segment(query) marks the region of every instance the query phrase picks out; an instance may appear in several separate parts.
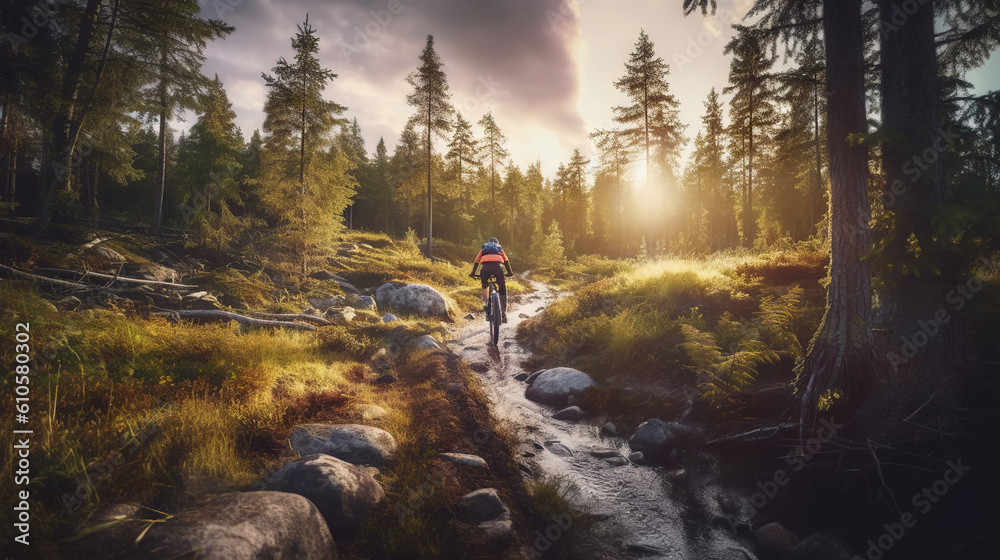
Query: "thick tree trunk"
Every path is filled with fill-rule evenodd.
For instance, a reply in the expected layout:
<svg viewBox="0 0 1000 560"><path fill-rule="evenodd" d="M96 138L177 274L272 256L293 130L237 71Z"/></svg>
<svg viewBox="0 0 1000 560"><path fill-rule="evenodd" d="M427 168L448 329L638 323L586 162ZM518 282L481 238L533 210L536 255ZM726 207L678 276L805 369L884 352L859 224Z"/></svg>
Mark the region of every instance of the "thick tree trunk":
<svg viewBox="0 0 1000 560"><path fill-rule="evenodd" d="M933 335L926 336L919 326L921 321L928 323L945 304L946 294L960 282L961 267L934 236L933 219L945 197L942 157L951 140L939 128L937 73L934 24L934 1L919 4L903 24L893 28L884 28L881 37L881 72L882 124L890 132L891 141L882 146L882 162L886 177L882 200L892 215L893 230L888 233L889 242L885 258L915 262L920 274L901 274L898 267L888 271L887 308L893 310L889 325L894 333L892 346L899 349L889 356L894 373L905 379L908 387L920 394L930 394L953 386L951 380L963 362L961 316L951 312L948 323L939 325ZM892 1L879 0L881 20L890 23L897 8ZM909 341L919 353L912 354L904 341ZM919 256L913 255L913 242L919 247Z"/></svg>
<svg viewBox="0 0 1000 560"><path fill-rule="evenodd" d="M831 257L826 312L804 360L799 366L800 426L803 430L815 420L818 401L829 391L841 389L845 398L835 406L855 409L864 398L872 380L882 371L875 353L871 324L871 277L867 254L870 248L868 228L870 209L867 197L867 157L865 148L849 143L848 135L865 132L866 126L861 0L824 0L824 32L827 67L828 111L827 139L831 181Z"/></svg>
<svg viewBox="0 0 1000 560"><path fill-rule="evenodd" d="M432 259L433 213L431 175L431 114L432 108L430 99L428 99L427 116L427 135L426 139L427 161L427 228L426 255L428 259Z"/></svg>

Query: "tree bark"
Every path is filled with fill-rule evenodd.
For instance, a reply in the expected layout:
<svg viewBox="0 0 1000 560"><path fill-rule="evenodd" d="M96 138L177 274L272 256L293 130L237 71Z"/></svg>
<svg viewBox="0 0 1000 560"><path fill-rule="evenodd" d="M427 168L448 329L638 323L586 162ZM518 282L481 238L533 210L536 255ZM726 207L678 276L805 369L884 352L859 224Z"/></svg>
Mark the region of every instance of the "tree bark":
<svg viewBox="0 0 1000 560"><path fill-rule="evenodd" d="M154 210L151 229L154 236L159 236L162 230L163 206L165 187L166 153L166 132L168 111L167 86L165 77L167 58L165 46L162 46L160 61L159 100L159 120L157 173L154 197Z"/></svg>
<svg viewBox="0 0 1000 560"><path fill-rule="evenodd" d="M426 141L427 159L427 229L426 254L428 259L433 259L432 250L433 222L432 188L431 183L431 124L432 112L431 97L428 93Z"/></svg>
<svg viewBox="0 0 1000 560"><path fill-rule="evenodd" d="M873 380L882 371L875 353L871 324L871 274L867 257L870 247L868 228L870 209L867 196L867 155L864 146L849 143L849 135L866 132L866 126L861 0L824 0L824 31L827 68L828 109L827 138L831 183L831 257L826 312L804 360L797 369L800 395L800 431L814 422L819 400L829 391L841 389L844 397L835 406L853 410L862 402Z"/></svg>
<svg viewBox="0 0 1000 560"><path fill-rule="evenodd" d="M963 333L961 316L957 313L919 348L919 354L908 359L902 356L903 340L913 338L920 321L929 321L943 304L950 289L961 282L961 265L934 235L933 220L945 198L944 172L942 161L948 142L939 127L937 69L934 24L934 1L921 2L904 23L893 29L884 29L881 35L881 72L882 124L892 137L882 146L882 163L886 178L883 202L893 219L885 256L914 263L920 274L902 274L899 267L888 270L887 308L892 310L890 325L894 334L892 346L898 349L890 361L898 378L906 379L908 388L925 395L954 388L952 380L964 361L961 349ZM895 5L887 0L879 0L882 21L891 21ZM915 244L919 249L919 256L910 248ZM938 398L938 404L948 399Z"/></svg>

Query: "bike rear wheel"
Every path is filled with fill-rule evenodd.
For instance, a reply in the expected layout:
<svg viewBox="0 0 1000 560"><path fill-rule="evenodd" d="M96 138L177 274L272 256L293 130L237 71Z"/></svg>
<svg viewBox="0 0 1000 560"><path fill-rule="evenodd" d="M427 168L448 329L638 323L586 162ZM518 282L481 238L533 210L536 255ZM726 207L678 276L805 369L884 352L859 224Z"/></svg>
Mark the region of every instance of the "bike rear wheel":
<svg viewBox="0 0 1000 560"><path fill-rule="evenodd" d="M499 294L495 291L491 291L490 296L490 334L493 345L497 345L499 337L499 328L500 328L502 312L501 311Z"/></svg>

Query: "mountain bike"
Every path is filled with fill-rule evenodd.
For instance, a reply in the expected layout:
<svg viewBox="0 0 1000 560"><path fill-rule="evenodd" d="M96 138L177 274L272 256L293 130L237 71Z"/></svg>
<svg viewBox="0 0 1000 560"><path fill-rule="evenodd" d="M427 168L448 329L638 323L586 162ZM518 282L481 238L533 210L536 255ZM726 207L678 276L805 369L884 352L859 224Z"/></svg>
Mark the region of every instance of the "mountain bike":
<svg viewBox="0 0 1000 560"><path fill-rule="evenodd" d="M488 301L486 308L486 317L490 327L490 339L495 347L498 343L502 312L501 307L496 276L491 274L487 280L489 292ZM476 278L481 278L481 275L476 275Z"/></svg>

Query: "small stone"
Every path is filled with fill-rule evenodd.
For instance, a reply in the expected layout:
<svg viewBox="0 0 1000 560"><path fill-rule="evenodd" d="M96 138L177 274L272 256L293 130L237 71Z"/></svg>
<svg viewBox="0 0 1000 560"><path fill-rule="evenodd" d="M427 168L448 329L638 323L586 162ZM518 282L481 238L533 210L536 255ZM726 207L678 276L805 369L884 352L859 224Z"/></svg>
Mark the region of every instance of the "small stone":
<svg viewBox="0 0 1000 560"><path fill-rule="evenodd" d="M521 313L517 316L522 319L526 319L530 317L525 313Z"/></svg>
<svg viewBox="0 0 1000 560"><path fill-rule="evenodd" d="M375 381L376 384L389 384L393 383L397 381L396 377L390 374L385 374L378 377Z"/></svg>
<svg viewBox="0 0 1000 560"><path fill-rule="evenodd" d="M618 435L616 426L613 422L607 421L602 427L602 433L607 436L611 437L615 437Z"/></svg>
<svg viewBox="0 0 1000 560"><path fill-rule="evenodd" d="M635 452L629 453L628 460L635 464L642 465L646 464L645 455L641 452Z"/></svg>
<svg viewBox="0 0 1000 560"><path fill-rule="evenodd" d="M520 373L520 374L514 376L514 379L518 381L524 381L528 378L528 374L524 373Z"/></svg>
<svg viewBox="0 0 1000 560"><path fill-rule="evenodd" d="M510 511L499 498L495 488L484 488L473 491L461 497L458 506L458 512L461 519L471 523L480 523L488 521L503 520L509 519Z"/></svg>
<svg viewBox="0 0 1000 560"><path fill-rule="evenodd" d="M761 551L769 554L782 555L786 556L790 554L795 547L799 544L800 539L778 522L772 522L753 530L753 537Z"/></svg>
<svg viewBox="0 0 1000 560"><path fill-rule="evenodd" d="M370 421L379 420L385 417L388 413L386 409L377 405L365 405L359 408L361 416L364 421Z"/></svg>
<svg viewBox="0 0 1000 560"><path fill-rule="evenodd" d="M580 420L583 416L582 410L577 406L570 406L559 411L552 415L552 418L557 420L576 421Z"/></svg>
<svg viewBox="0 0 1000 560"><path fill-rule="evenodd" d="M470 368L474 371L478 373L486 373L489 369L489 364L481 362L476 362L471 364L470 363Z"/></svg>
<svg viewBox="0 0 1000 560"><path fill-rule="evenodd" d="M512 520L496 520L494 521L489 521L478 524L477 528L483 532L483 536L489 541L498 543L510 541L514 536Z"/></svg>
<svg viewBox="0 0 1000 560"><path fill-rule="evenodd" d="M625 457L617 456L616 457L612 457L605 459L605 462L612 466L623 466L629 464L629 461Z"/></svg>
<svg viewBox="0 0 1000 560"><path fill-rule="evenodd" d="M459 383L451 383L445 386L445 390L450 394L457 394L461 393L462 389L462 385Z"/></svg>
<svg viewBox="0 0 1000 560"><path fill-rule="evenodd" d="M472 313L469 313L463 317L467 320L473 320L477 317Z"/></svg>
<svg viewBox="0 0 1000 560"><path fill-rule="evenodd" d="M589 453L594 457L601 458L607 458L616 457L620 456L619 450L607 447L599 447L591 449Z"/></svg>
<svg viewBox="0 0 1000 560"><path fill-rule="evenodd" d="M560 442L556 441L547 441L545 447L554 455L562 457L572 457L573 453L570 449Z"/></svg>
<svg viewBox="0 0 1000 560"><path fill-rule="evenodd" d="M382 317L382 321L386 323L392 322L399 321L398 317L391 313L387 313Z"/></svg>
<svg viewBox="0 0 1000 560"><path fill-rule="evenodd" d="M488 469L488 465L485 460L478 456L469 454L455 453L439 453L438 456L460 465L467 466L475 468Z"/></svg>

